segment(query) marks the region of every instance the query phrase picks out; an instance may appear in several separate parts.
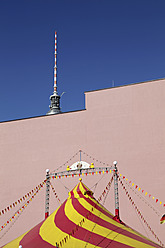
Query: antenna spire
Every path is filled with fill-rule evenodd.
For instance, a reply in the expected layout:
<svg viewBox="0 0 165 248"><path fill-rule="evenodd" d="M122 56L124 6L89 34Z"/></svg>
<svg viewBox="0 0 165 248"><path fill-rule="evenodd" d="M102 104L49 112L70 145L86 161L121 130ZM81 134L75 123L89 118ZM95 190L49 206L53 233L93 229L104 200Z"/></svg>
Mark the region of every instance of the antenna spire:
<svg viewBox="0 0 165 248"><path fill-rule="evenodd" d="M54 92L57 92L57 32L55 32L55 49L54 56L55 54L54 68Z"/></svg>
<svg viewBox="0 0 165 248"><path fill-rule="evenodd" d="M49 106L50 110L47 113L47 115L49 115L61 113L60 106L60 96L58 95L57 88L57 33L55 30L55 49L54 53L55 57L54 64L54 91L52 95L50 97L51 104Z"/></svg>

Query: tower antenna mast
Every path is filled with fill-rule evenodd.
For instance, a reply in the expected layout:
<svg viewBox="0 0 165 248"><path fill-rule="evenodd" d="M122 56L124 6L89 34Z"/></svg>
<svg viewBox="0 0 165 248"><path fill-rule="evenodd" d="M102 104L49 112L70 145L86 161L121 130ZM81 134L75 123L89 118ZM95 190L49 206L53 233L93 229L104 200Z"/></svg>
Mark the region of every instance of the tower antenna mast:
<svg viewBox="0 0 165 248"><path fill-rule="evenodd" d="M54 56L55 54L54 60L55 58L54 65L54 92L57 92L57 32L55 32L55 49Z"/></svg>
<svg viewBox="0 0 165 248"><path fill-rule="evenodd" d="M51 104L49 106L50 110L47 113L47 115L57 114L61 113L60 106L60 96L58 95L57 88L57 33L55 30L55 46L54 57L55 55L54 60L54 91L52 95L50 97Z"/></svg>

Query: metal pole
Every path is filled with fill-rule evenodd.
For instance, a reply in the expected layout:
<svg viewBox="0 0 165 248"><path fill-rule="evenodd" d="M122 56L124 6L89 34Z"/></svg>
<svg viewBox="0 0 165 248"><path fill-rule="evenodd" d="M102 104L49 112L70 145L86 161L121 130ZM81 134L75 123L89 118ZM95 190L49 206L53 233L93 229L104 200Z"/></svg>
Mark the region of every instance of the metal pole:
<svg viewBox="0 0 165 248"><path fill-rule="evenodd" d="M50 190L50 173L49 169L46 169L46 192L45 207L45 220L49 215L49 204Z"/></svg>
<svg viewBox="0 0 165 248"><path fill-rule="evenodd" d="M118 173L117 165L117 161L115 161L113 162L114 168L114 188L115 202L115 216L118 220L119 218L119 201L118 186L118 178L117 171Z"/></svg>
<svg viewBox="0 0 165 248"><path fill-rule="evenodd" d="M80 154L80 163L81 161L81 150L79 150Z"/></svg>

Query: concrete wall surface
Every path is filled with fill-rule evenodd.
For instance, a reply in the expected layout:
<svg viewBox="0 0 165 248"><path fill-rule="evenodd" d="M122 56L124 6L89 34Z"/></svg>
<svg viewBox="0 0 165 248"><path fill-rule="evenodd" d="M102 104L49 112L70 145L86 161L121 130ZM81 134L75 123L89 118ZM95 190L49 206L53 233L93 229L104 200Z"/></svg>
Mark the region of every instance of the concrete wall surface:
<svg viewBox="0 0 165 248"><path fill-rule="evenodd" d="M88 92L85 93L86 109L82 111L71 112L55 115L32 118L0 123L0 210L5 208L31 190L41 182L45 177L45 171L48 167L51 172L59 167L59 171L65 170L67 165L70 165L79 160L79 150L82 150L82 160L89 162L94 162L95 166L104 165L98 161L111 165L115 159L118 161L118 165L119 173L125 176L128 180L123 179L123 183L127 182L126 187L141 212L151 227L155 232L161 241L165 243L165 225L160 225L159 221L162 215L165 214L165 193L164 195L165 186L165 79L118 87ZM12 222L12 228L8 224L0 233L0 246L17 237L37 224L44 218L45 195L45 188L40 191L21 215L16 222ZM120 203L120 214L121 218L125 223L154 241L157 241L137 214L125 193L119 183ZM86 176L82 178L85 184L95 192L94 196L98 198L106 186L110 179L110 174L106 175ZM68 195L68 191L72 189L79 181L77 177L72 178L54 179L52 183L62 203ZM105 207L114 214L114 205L113 186L105 202ZM0 225L2 226L8 218L10 218L19 206L0 216ZM52 213L60 204L51 192L50 209ZM131 187L132 183L138 186L138 189ZM146 197L144 192L148 192ZM67 160L69 162L64 165Z"/></svg>

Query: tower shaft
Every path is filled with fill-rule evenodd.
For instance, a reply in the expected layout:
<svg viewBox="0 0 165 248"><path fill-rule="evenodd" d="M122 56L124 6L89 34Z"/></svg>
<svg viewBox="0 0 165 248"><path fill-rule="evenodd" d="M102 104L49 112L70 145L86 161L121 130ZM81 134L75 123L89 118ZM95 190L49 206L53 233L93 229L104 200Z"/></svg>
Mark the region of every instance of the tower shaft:
<svg viewBox="0 0 165 248"><path fill-rule="evenodd" d="M51 102L49 106L50 109L47 113L47 115L57 114L61 113L60 106L60 96L58 95L57 88L57 32L55 32L55 44L54 57L55 55L54 60L54 91L52 95L50 96L50 100Z"/></svg>

